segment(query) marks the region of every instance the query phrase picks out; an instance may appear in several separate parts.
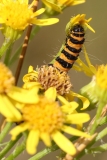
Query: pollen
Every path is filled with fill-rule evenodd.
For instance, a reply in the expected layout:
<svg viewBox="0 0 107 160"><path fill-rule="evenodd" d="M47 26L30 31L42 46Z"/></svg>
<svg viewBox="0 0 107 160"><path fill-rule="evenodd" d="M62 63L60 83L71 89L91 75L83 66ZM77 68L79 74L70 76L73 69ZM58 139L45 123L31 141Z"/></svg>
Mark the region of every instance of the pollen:
<svg viewBox="0 0 107 160"><path fill-rule="evenodd" d="M38 80L41 84L44 89L46 90L50 87L55 87L57 91L58 94L63 95L66 93L69 93L70 89L71 89L72 85L70 81L70 78L66 72L62 72L56 68L52 66L47 66L43 65L42 67L38 69Z"/></svg>
<svg viewBox="0 0 107 160"><path fill-rule="evenodd" d="M23 109L22 112L24 122L27 122L29 125L29 130L39 130L41 134L42 133L48 133L50 134L57 130L61 129L61 127L62 127L65 120L64 112L63 114L61 110L61 109L58 104L57 102L50 101L50 100L41 96L41 97L40 101L36 104L26 104Z"/></svg>
<svg viewBox="0 0 107 160"><path fill-rule="evenodd" d="M3 22L8 26L14 29L18 29L21 30L25 28L25 27L29 25L32 20L33 17L34 19L33 14L32 8L29 8L28 4L24 3L21 3L17 1L7 1L7 3L3 5L4 4L0 5L0 17L2 17Z"/></svg>
<svg viewBox="0 0 107 160"><path fill-rule="evenodd" d="M14 86L15 80L15 79L12 74L12 73L4 64L0 62L0 94L3 93L7 93L11 88L13 84Z"/></svg>

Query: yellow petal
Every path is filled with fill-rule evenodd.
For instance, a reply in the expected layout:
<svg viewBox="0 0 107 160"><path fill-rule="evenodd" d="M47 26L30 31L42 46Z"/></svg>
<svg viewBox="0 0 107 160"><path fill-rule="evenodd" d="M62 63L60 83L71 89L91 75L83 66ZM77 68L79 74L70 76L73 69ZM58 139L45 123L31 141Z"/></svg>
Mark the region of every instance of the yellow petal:
<svg viewBox="0 0 107 160"><path fill-rule="evenodd" d="M8 93L8 95L10 98L22 103L36 103L40 100L39 99L38 95L34 95L37 93L38 89L38 88L35 87L35 88L31 90L26 90L21 88L15 87L11 88L13 89Z"/></svg>
<svg viewBox="0 0 107 160"><path fill-rule="evenodd" d="M42 8L40 9L35 12L34 13L34 17L35 17L41 14L45 11L45 8Z"/></svg>
<svg viewBox="0 0 107 160"><path fill-rule="evenodd" d="M78 97L80 100L81 98L81 100L83 103L83 107L80 109L82 110L86 109L90 104L89 100L85 97L81 95L74 92L70 91L70 94L75 97Z"/></svg>
<svg viewBox="0 0 107 160"><path fill-rule="evenodd" d="M57 131L56 132L52 134L52 138L55 142L62 150L71 155L74 155L76 152L76 150L73 144L72 145L72 141L71 143L70 140L66 138L63 134Z"/></svg>
<svg viewBox="0 0 107 160"><path fill-rule="evenodd" d="M32 22L34 24L42 26L49 25L51 25L59 22L59 19L57 18L50 18L46 19L33 19Z"/></svg>
<svg viewBox="0 0 107 160"><path fill-rule="evenodd" d="M45 97L51 100L55 101L56 99L56 89L54 87L50 87L49 89L45 91Z"/></svg>
<svg viewBox="0 0 107 160"><path fill-rule="evenodd" d="M42 133L41 132L40 137L43 141L45 144L45 145L50 147L51 146L51 142L50 135L47 133Z"/></svg>
<svg viewBox="0 0 107 160"><path fill-rule="evenodd" d="M74 124L79 124L84 123L90 120L90 118L89 114L83 113L76 113L78 114L67 115L67 119L65 120L69 123Z"/></svg>
<svg viewBox="0 0 107 160"><path fill-rule="evenodd" d="M86 51L85 46L83 46L83 47L85 58L89 67L93 74L94 75L95 75L97 70L96 69L91 63L89 59L88 54Z"/></svg>
<svg viewBox="0 0 107 160"><path fill-rule="evenodd" d="M21 120L21 116L22 117L19 111L15 108L14 104L12 104L8 97L5 95L0 95L0 111L6 118L10 118L11 120L11 118L17 121L17 120Z"/></svg>
<svg viewBox="0 0 107 160"><path fill-rule="evenodd" d="M76 0L78 1L75 0L72 4L72 5L76 5L81 4L85 2L85 0Z"/></svg>
<svg viewBox="0 0 107 160"><path fill-rule="evenodd" d="M57 98L59 99L61 103L65 105L69 104L69 102L63 97L57 94Z"/></svg>
<svg viewBox="0 0 107 160"><path fill-rule="evenodd" d="M85 24L87 27L88 28L93 32L95 33L95 31L89 24L85 23Z"/></svg>
<svg viewBox="0 0 107 160"><path fill-rule="evenodd" d="M56 11L61 13L61 8L57 5L47 0L42 0L43 3L48 7Z"/></svg>
<svg viewBox="0 0 107 160"><path fill-rule="evenodd" d="M89 135L88 134L76 129L69 126L64 126L60 129L63 131L69 134L77 136L85 137L89 138L91 136Z"/></svg>
<svg viewBox="0 0 107 160"><path fill-rule="evenodd" d="M10 133L12 136L12 140L15 140L18 135L28 129L29 126L28 123L23 123L19 125L14 128L10 131Z"/></svg>
<svg viewBox="0 0 107 160"><path fill-rule="evenodd" d="M42 89L42 87L40 83L38 82L25 82L25 84L23 86L24 89L30 89L35 88L35 92L36 90L37 92L39 88L40 89ZM37 88L38 88L37 91L36 88Z"/></svg>
<svg viewBox="0 0 107 160"><path fill-rule="evenodd" d="M78 103L74 102L69 102L71 103L61 106L62 111L66 113L70 114L78 107Z"/></svg>
<svg viewBox="0 0 107 160"><path fill-rule="evenodd" d="M39 131L38 130L34 131L36 130L31 130L29 133L26 144L26 148L28 153L31 154L32 154L36 153L36 149L39 142Z"/></svg>

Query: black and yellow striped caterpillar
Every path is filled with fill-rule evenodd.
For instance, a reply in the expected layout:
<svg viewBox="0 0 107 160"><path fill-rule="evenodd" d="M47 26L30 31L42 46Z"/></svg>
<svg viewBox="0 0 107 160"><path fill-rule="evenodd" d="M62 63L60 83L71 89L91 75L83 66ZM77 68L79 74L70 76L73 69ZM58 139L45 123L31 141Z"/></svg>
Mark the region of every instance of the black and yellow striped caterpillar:
<svg viewBox="0 0 107 160"><path fill-rule="evenodd" d="M80 21L76 24L75 24L70 28L69 29L69 33L68 31L67 36L64 44L57 56L55 58L52 64L53 66L57 68L61 71L69 71L72 67L74 63L77 59L79 55L80 51L81 52L83 44L85 40L84 35L85 37L85 27L86 27L85 25L87 20L84 19L85 16L83 15L79 15L80 17ZM91 30L94 32L94 31L92 28ZM82 20L84 21L81 21Z"/></svg>

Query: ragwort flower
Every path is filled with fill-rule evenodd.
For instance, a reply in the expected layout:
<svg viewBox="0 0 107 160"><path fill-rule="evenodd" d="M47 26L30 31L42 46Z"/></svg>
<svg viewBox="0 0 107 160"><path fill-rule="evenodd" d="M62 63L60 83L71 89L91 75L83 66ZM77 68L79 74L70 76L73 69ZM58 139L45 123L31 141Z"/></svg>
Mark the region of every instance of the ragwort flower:
<svg viewBox="0 0 107 160"><path fill-rule="evenodd" d="M38 143L39 143L39 139L43 140L46 146L51 146L51 139L64 151L70 154L70 155L74 155L76 152L76 150L74 146L71 141L68 140L62 133L62 131L73 135L79 136L90 137L87 134L70 126L70 124L78 124L83 123L89 120L89 115L85 113L75 113L75 109L79 106L76 102L69 102L65 99L62 96L63 102L64 103L61 107L58 102L57 100L56 102L56 89L52 87L48 89L45 93L40 95L39 100L37 103L27 104L22 105L20 108L21 113L23 122L11 130L10 133L12 135L12 139L15 140L18 135L19 134L27 130L29 131L28 138L27 136L26 148L29 154L33 154L36 152Z"/></svg>
<svg viewBox="0 0 107 160"><path fill-rule="evenodd" d="M20 121L21 120L21 116L20 112L16 109L14 102L14 100L17 104L18 102L21 103L33 103L38 101L38 96L32 96L29 100L29 97L31 93L32 92L28 92L28 91L21 88L19 88L15 86L14 87L15 79L13 76L11 71L1 62L0 63L0 113L8 119L10 119L10 118L14 120L15 119L16 121ZM37 92L37 88L34 92L36 93Z"/></svg>
<svg viewBox="0 0 107 160"><path fill-rule="evenodd" d="M9 36L13 34L12 30L13 31L20 31L20 32L24 30L28 25L33 24L44 26L45 25L50 25L58 22L59 20L57 18L43 19L37 19L36 17L44 12L45 10L46 9L42 8L35 12L33 12L33 7L32 7L35 2L34 0L29 6L28 1L29 0L15 0L17 1L9 0L2 0L2 2L0 4L0 22L2 25L2 32L4 33L5 37L11 37Z"/></svg>
<svg viewBox="0 0 107 160"><path fill-rule="evenodd" d="M35 86L40 88L40 90L46 90L51 87L55 87L57 92L59 95L63 95L68 101L73 101L75 97L79 98L83 102L83 106L82 106L81 110L86 109L89 105L90 104L89 100L81 95L77 94L70 90L72 85L71 84L70 79L67 73L68 72L61 72L56 68L52 66L45 66L45 65L40 68L39 68L36 70L33 69L33 66L29 66L28 70L28 74L27 74L23 77L23 81L24 83L23 88L28 89L34 88Z"/></svg>
<svg viewBox="0 0 107 160"><path fill-rule="evenodd" d="M67 7L80 4L85 2L85 0L42 0L43 3L47 6L47 10L48 14L53 13L53 14L55 13L51 11L61 12L63 12L61 11Z"/></svg>
<svg viewBox="0 0 107 160"><path fill-rule="evenodd" d="M42 65L44 66L42 66L35 71L31 65L28 70L28 74L26 74L23 78L24 83L25 83L23 87L26 89L28 89L34 86L39 86L41 89L46 90L51 87L55 87L57 91L58 94L63 95L66 93L69 93L72 86L71 81L70 83L70 78L67 73L68 72L61 72L56 68L50 65L51 66Z"/></svg>

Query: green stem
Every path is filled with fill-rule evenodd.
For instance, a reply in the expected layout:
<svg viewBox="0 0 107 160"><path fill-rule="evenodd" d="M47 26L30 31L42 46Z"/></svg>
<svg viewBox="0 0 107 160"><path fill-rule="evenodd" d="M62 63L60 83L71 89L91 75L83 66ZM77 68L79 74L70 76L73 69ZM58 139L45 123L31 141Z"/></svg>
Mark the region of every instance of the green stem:
<svg viewBox="0 0 107 160"><path fill-rule="evenodd" d="M43 157L47 155L48 153L52 152L51 148L45 148L45 149L38 153L36 155L29 159L27 160L39 160Z"/></svg>
<svg viewBox="0 0 107 160"><path fill-rule="evenodd" d="M8 160L13 160L21 153L25 150L26 144L26 137L22 144L16 147L11 155L10 154L8 158L5 159Z"/></svg>
<svg viewBox="0 0 107 160"><path fill-rule="evenodd" d="M107 143L102 145L101 145L97 147L94 147L88 150L88 153L94 154L92 153L101 153L107 151Z"/></svg>
<svg viewBox="0 0 107 160"><path fill-rule="evenodd" d="M99 126L101 126L105 124L107 124L107 116L104 117L99 120Z"/></svg>
<svg viewBox="0 0 107 160"><path fill-rule="evenodd" d="M7 134L11 127L13 123L9 122L8 122L2 131L0 135L0 144L2 142L4 138Z"/></svg>
<svg viewBox="0 0 107 160"><path fill-rule="evenodd" d="M22 134L18 135L16 139L13 141L11 140L4 148L0 153L0 159L2 159L8 151L10 151L11 148L15 145L17 141L21 138ZM8 158L8 160L9 160L9 159ZM13 159L12 158L12 160L13 160Z"/></svg>
<svg viewBox="0 0 107 160"><path fill-rule="evenodd" d="M5 39L0 49L0 60L1 58L11 45L12 45L13 41L11 39L5 38Z"/></svg>
<svg viewBox="0 0 107 160"><path fill-rule="evenodd" d="M9 65L12 65L18 57L20 54L22 47L21 45L16 51L12 58L11 59L9 63ZM29 42L33 39L36 33L40 30L41 26L35 26L32 31L30 37Z"/></svg>
<svg viewBox="0 0 107 160"><path fill-rule="evenodd" d="M99 124L98 121L100 117L102 110L105 105L105 103L101 102L99 102L99 106L97 107L97 111L94 124L92 126L89 132L91 135L94 134L96 129Z"/></svg>
<svg viewBox="0 0 107 160"><path fill-rule="evenodd" d="M59 148L54 142L52 146L53 147L48 148L50 147L45 148L45 149L39 152L35 155L29 159L27 160L39 160L43 157L50 153L59 149ZM76 140L78 137L74 136L70 138L70 142L71 140L72 142Z"/></svg>
<svg viewBox="0 0 107 160"><path fill-rule="evenodd" d="M4 62L8 67L9 63L11 54L14 43L12 43L6 52L5 59L4 58Z"/></svg>

